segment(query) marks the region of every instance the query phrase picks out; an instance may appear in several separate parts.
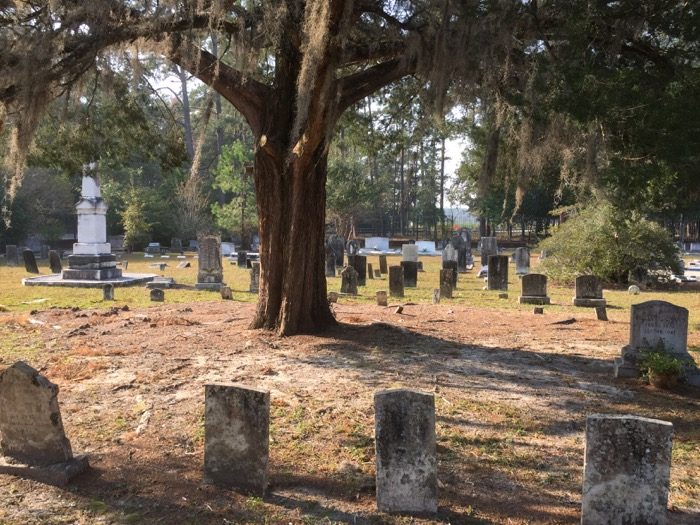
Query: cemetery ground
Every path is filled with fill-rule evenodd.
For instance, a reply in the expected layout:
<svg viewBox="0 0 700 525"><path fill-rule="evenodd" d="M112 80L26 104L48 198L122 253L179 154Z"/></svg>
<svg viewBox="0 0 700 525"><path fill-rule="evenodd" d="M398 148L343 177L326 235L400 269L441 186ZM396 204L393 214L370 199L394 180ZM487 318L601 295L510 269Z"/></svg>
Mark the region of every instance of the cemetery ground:
<svg viewBox="0 0 700 525"><path fill-rule="evenodd" d="M358 297L342 297L333 307L340 325L321 336L277 337L267 332L248 329L256 297L248 293L249 273L225 262L224 279L232 288L235 301L222 301L218 294L194 290L196 260L190 269L176 270L177 261L132 257L127 271L157 273L174 278L186 288L165 290L165 303L150 303L145 287L115 289L116 301L103 302L101 289L21 287L24 268L0 268L0 368L24 359L58 385L63 422L75 454L89 454L92 469L63 489L0 474L0 523L514 523L579 523L580 515L585 419L591 413L628 413L671 421L675 430L669 504L672 524L700 523L700 390L685 386L666 392L632 380L614 380L612 362L628 339L630 304L657 298L690 309L688 346L696 362L700 362L700 289L630 295L624 290L605 290L610 322L596 321L595 310L570 306L574 288L548 285L553 304L541 315L533 315L531 305L517 305L520 286L511 264L508 299L498 299L498 292L484 291L475 271L460 275L454 298L431 305L432 289L438 286L439 257L422 257L426 271L418 275L418 289L407 288L405 299L389 298L389 308L375 306L375 291L388 289L388 280L369 280ZM376 512L374 492L373 392L395 386L435 393L437 420L439 511L434 517L394 516ZM270 489L263 499L202 483L204 384L234 382L271 391ZM340 291L340 278L329 278L329 291ZM148 266L156 261L170 264L163 273ZM394 313L397 304L404 304L403 314ZM367 258L378 269L376 256Z"/></svg>

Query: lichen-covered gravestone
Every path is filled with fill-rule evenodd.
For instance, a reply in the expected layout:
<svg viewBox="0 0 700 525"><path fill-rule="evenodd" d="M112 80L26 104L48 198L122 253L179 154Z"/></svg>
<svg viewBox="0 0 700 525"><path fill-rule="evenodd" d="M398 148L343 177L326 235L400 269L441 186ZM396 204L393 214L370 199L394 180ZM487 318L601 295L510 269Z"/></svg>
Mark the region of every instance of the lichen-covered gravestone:
<svg viewBox="0 0 700 525"><path fill-rule="evenodd" d="M260 496L264 494L267 486L267 471L269 451L269 426L270 392L233 385L205 385L205 436L204 469L205 480L215 484L239 489Z"/></svg>
<svg viewBox="0 0 700 525"><path fill-rule="evenodd" d="M521 285L521 295L519 298L519 304L530 304L543 305L550 304L550 299L547 295L547 277L542 274L527 274L522 276Z"/></svg>
<svg viewBox="0 0 700 525"><path fill-rule="evenodd" d="M357 273L357 282L358 286L366 286L367 266L367 257L362 255L348 255L348 265L354 268Z"/></svg>
<svg viewBox="0 0 700 525"><path fill-rule="evenodd" d="M669 422L627 415L605 415L598 414L587 417L581 525L626 525L630 524L663 525L668 523L667 514L673 430L673 425Z"/></svg>
<svg viewBox="0 0 700 525"><path fill-rule="evenodd" d="M597 276L589 275L584 275L576 278L575 284L576 294L573 300L573 305L583 307L595 307L606 306L606 302L603 296L602 281Z"/></svg>
<svg viewBox="0 0 700 525"><path fill-rule="evenodd" d="M415 261L407 261L405 260L400 262L403 273L403 279L405 287L417 287L418 263Z"/></svg>
<svg viewBox="0 0 700 525"><path fill-rule="evenodd" d="M341 293L353 295L357 295L358 291L358 274L356 270L351 266L347 266L342 270L341 275Z"/></svg>
<svg viewBox="0 0 700 525"><path fill-rule="evenodd" d="M458 270L458 265L457 261L451 260L443 260L442 265L442 269L448 269L452 271L452 288L455 289L457 288L458 276L459 275Z"/></svg>
<svg viewBox="0 0 700 525"><path fill-rule="evenodd" d="M404 297L404 279L403 268L400 266L390 266L389 269L389 280L390 296L395 297Z"/></svg>
<svg viewBox="0 0 700 525"><path fill-rule="evenodd" d="M377 291L376 295L377 305L386 307L388 305L387 296L387 292L385 291Z"/></svg>
<svg viewBox="0 0 700 525"><path fill-rule="evenodd" d="M150 300L153 302L163 302L165 297L165 294L163 289L157 288L155 288L150 290Z"/></svg>
<svg viewBox="0 0 700 525"><path fill-rule="evenodd" d="M32 250L24 249L22 253L25 269L28 273L38 274L39 272L37 264L36 259Z"/></svg>
<svg viewBox="0 0 700 525"><path fill-rule="evenodd" d="M453 284L453 269L444 269L440 271L440 286L439 291L440 297L447 298L452 298Z"/></svg>
<svg viewBox="0 0 700 525"><path fill-rule="evenodd" d="M488 261L488 277L487 286L488 290L497 290L508 291L508 257L504 255L490 255Z"/></svg>
<svg viewBox="0 0 700 525"><path fill-rule="evenodd" d="M256 261L251 261L249 293L255 293L255 294L259 293L260 273L260 262Z"/></svg>
<svg viewBox="0 0 700 525"><path fill-rule="evenodd" d="M525 247L519 247L514 250L513 257L516 269L516 275L525 275L529 273L530 267L530 252L529 248Z"/></svg>
<svg viewBox="0 0 700 525"><path fill-rule="evenodd" d="M62 272L62 265L59 253L54 250L50 250L48 254L49 264L52 274L58 274Z"/></svg>
<svg viewBox="0 0 700 525"><path fill-rule="evenodd" d="M687 309L664 301L654 300L632 305L630 315L630 337L629 344L623 347L620 358L615 358L615 377L638 377L640 373L638 362L643 350L660 350L686 363L686 379L691 384L700 386L700 372L687 348L688 326L689 313Z"/></svg>
<svg viewBox="0 0 700 525"><path fill-rule="evenodd" d="M375 417L376 482L377 507L380 511L433 513L437 512L437 474L434 395L399 388L377 392L374 397Z"/></svg>
<svg viewBox="0 0 700 525"><path fill-rule="evenodd" d="M57 397L59 388L24 362L18 362L0 373L0 451L3 457L0 461L0 473L16 475L55 484L65 484L88 467L87 457L73 457L71 446L64 432Z"/></svg>
<svg viewBox="0 0 700 525"><path fill-rule="evenodd" d="M198 261L198 270L197 281L195 285L196 289L212 290L219 291L223 281L223 269L221 257L220 238L216 236L200 236L197 241L199 254Z"/></svg>

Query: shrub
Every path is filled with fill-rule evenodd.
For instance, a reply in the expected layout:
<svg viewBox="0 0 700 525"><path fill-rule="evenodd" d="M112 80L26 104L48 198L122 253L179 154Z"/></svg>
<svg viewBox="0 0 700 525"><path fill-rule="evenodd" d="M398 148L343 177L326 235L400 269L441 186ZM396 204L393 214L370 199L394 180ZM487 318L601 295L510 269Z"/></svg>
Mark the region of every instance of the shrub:
<svg viewBox="0 0 700 525"><path fill-rule="evenodd" d="M642 352L639 364L641 373L647 376L651 373L654 374L682 376L684 369L684 363L678 359L661 350L648 350Z"/></svg>
<svg viewBox="0 0 700 525"><path fill-rule="evenodd" d="M662 281L682 271L678 249L669 233L659 225L642 217L638 213L618 210L606 202L590 205L562 224L551 237L540 243L540 248L547 252L547 258L543 261L544 271L555 281L571 283L577 275L594 274L609 282L621 284L628 283L630 274L634 275L636 280Z"/></svg>

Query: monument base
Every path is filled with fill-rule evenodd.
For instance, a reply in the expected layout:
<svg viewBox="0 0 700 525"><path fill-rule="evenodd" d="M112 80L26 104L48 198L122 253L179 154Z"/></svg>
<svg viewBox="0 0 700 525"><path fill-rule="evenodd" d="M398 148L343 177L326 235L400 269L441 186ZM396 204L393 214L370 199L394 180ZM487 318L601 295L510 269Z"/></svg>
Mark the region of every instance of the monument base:
<svg viewBox="0 0 700 525"><path fill-rule="evenodd" d="M117 268L116 257L114 254L109 254L105 253L94 255L78 254L74 254L67 257L68 269L62 271L62 278L68 280L87 280L104 281L122 278L122 270Z"/></svg>
<svg viewBox="0 0 700 525"><path fill-rule="evenodd" d="M107 254L111 253L111 243L73 243L73 254L78 255L94 255Z"/></svg>
<svg viewBox="0 0 700 525"><path fill-rule="evenodd" d="M205 282L199 283L199 282L195 284L195 288L199 290L217 291L221 291L220 290L223 285L223 283L211 283Z"/></svg>
<svg viewBox="0 0 700 525"><path fill-rule="evenodd" d="M584 298L573 298L573 305L579 307L602 307L606 306L606 299Z"/></svg>
<svg viewBox="0 0 700 525"><path fill-rule="evenodd" d="M519 296L519 304L547 305L551 304L550 297L546 296Z"/></svg>
<svg viewBox="0 0 700 525"><path fill-rule="evenodd" d="M88 456L83 455L71 459L65 462L46 466L33 466L22 464L9 463L4 459L0 457L0 474L6 474L32 480L51 485L62 486L67 485L73 478L86 471L89 467Z"/></svg>

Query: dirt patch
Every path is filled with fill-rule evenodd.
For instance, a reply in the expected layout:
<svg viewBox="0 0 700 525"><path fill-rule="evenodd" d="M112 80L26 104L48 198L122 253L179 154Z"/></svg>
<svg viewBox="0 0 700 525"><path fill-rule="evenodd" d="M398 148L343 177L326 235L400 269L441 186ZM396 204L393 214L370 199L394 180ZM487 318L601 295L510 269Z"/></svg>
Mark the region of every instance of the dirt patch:
<svg viewBox="0 0 700 525"><path fill-rule="evenodd" d="M676 430L671 499L674 523L697 523L700 518L700 394L692 389L664 393L633 382L614 381L611 362L627 339L628 323L596 321L594 312L575 313L573 323L556 324L572 315L488 310L449 305L406 305L400 316L390 307L337 304L334 311L342 324L321 336L277 337L267 332L247 329L254 306L232 302L215 302L126 310L51 310L20 319L0 320L3 337L14 337L16 350L2 359L5 366L17 358L25 359L59 385L63 421L76 453L89 453L92 470L65 490L0 475L0 518L13 523L407 523L412 519L376 513L374 502L373 391L402 386L436 393L440 511L437 518L415 518L414 523L579 523L585 415L598 412L631 413L673 421ZM251 498L202 483L204 384L218 382L238 382L272 391L270 493L265 499ZM689 344L700 345L700 337L692 332Z"/></svg>

